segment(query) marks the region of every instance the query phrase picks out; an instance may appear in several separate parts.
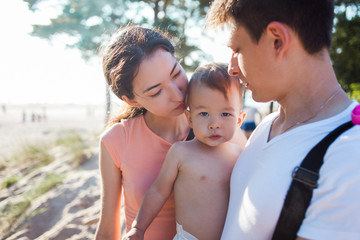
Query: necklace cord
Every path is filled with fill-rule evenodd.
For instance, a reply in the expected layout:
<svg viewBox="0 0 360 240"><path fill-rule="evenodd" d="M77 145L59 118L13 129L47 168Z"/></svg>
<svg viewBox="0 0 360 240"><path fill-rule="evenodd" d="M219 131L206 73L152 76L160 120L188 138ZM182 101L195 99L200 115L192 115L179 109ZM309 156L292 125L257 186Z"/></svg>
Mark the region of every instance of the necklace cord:
<svg viewBox="0 0 360 240"><path fill-rule="evenodd" d="M327 104L338 94L341 89L340 84L339 86L335 92L322 104L317 112L308 118L302 121L298 121L294 124L287 128L283 131L281 132L283 133L298 125L306 122L316 117ZM272 121L271 128L272 129L274 122L278 119L279 115Z"/></svg>

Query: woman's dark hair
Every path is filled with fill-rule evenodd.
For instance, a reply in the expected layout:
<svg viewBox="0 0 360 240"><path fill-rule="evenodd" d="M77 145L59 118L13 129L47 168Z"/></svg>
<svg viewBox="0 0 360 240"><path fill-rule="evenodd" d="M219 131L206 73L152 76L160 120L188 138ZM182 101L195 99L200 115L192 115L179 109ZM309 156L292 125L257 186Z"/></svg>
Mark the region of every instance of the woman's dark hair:
<svg viewBox="0 0 360 240"><path fill-rule="evenodd" d="M151 29L138 26L127 26L119 29L111 38L108 44L101 47L101 51L103 59L103 70L106 81L110 89L115 95L121 99L125 96L130 99L134 99L133 86L133 81L137 74L139 69L139 67L143 60L153 54L157 49L162 49L174 55L174 47L166 34L157 29ZM142 108L132 107L124 103L123 111L120 115L112 119L108 123L108 127L124 119L131 118L144 113L146 110Z"/></svg>

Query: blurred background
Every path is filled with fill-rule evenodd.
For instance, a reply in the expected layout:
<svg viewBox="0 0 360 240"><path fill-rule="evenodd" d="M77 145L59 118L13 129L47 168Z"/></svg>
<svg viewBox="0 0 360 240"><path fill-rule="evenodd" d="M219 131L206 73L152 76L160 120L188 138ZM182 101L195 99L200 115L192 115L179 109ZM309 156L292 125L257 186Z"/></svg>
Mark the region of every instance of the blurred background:
<svg viewBox="0 0 360 240"><path fill-rule="evenodd" d="M95 232L99 211L100 184L97 161L98 151L97 145L98 139L110 114L114 113L121 105L121 101L108 92L102 73L101 60L98 53L99 46L120 26L130 23L150 27L155 26L170 32L177 47L176 58L180 60L189 77L197 66L211 61L228 62L231 52L226 46L226 30L204 31L205 16L210 4L208 0L101 0L2 0L0 11L0 57L0 239L91 239ZM335 0L336 8L336 17L334 21L333 45L330 51L336 73L341 85L351 98L360 101L360 2L356 0ZM277 103L255 103L251 97L251 92L245 92L245 107L252 110L257 125L264 116L277 109Z"/></svg>

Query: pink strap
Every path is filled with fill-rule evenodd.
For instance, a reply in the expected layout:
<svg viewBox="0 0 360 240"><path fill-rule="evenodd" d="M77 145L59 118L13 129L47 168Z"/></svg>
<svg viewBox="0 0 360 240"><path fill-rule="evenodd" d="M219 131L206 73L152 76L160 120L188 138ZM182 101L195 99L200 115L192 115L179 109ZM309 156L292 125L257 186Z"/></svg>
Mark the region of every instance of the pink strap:
<svg viewBox="0 0 360 240"><path fill-rule="evenodd" d="M351 118L354 125L360 125L360 105L357 105L353 110L351 114Z"/></svg>

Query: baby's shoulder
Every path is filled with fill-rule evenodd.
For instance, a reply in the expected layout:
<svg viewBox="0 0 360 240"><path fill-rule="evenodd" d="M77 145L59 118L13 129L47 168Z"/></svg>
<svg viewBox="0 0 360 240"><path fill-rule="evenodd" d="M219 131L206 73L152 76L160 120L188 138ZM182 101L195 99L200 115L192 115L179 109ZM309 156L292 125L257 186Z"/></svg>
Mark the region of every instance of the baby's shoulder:
<svg viewBox="0 0 360 240"><path fill-rule="evenodd" d="M192 141L180 141L173 144L170 149L171 151L183 154L185 154L192 151L193 150L191 150L194 144L193 145Z"/></svg>
<svg viewBox="0 0 360 240"><path fill-rule="evenodd" d="M242 152L242 150L241 146L238 145L238 144L230 142L227 142L229 150L233 152L238 153Z"/></svg>
<svg viewBox="0 0 360 240"><path fill-rule="evenodd" d="M227 144L228 148L227 146L227 152L229 156L235 159L237 159L242 152L242 148L237 144L229 142L227 143L228 145Z"/></svg>

